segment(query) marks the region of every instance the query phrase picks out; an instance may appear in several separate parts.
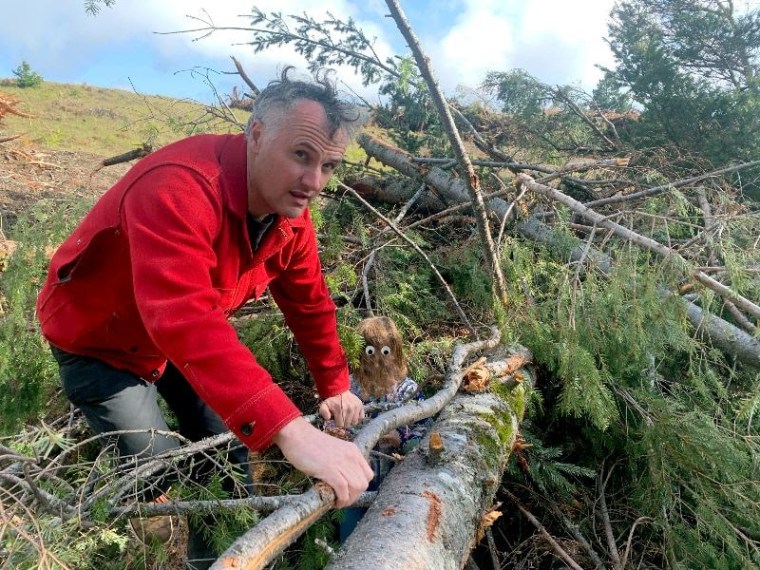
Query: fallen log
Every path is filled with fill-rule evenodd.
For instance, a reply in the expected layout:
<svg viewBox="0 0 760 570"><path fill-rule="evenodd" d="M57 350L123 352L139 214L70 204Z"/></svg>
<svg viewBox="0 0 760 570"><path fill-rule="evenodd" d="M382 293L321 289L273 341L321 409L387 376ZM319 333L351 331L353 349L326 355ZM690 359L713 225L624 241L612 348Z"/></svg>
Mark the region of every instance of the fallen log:
<svg viewBox="0 0 760 570"><path fill-rule="evenodd" d="M222 570L231 568L252 570L264 567L332 507L335 500L333 490L321 483L304 493L297 502L287 504L263 520L235 541L213 565L210 570ZM379 415L362 430L354 442L366 457L382 435L398 427L436 414L455 396L464 376L462 366L466 358L475 351L490 350L499 345L500 331L493 329L493 336L488 340L455 346L446 382L436 395L424 401L412 403ZM522 359L526 353L518 353L517 358Z"/></svg>
<svg viewBox="0 0 760 570"><path fill-rule="evenodd" d="M343 546L327 568L333 570L365 570L368 566L390 570L462 569L487 525L497 518L491 515L493 498L518 433L526 392L524 382L515 384L511 392L513 398L505 398L490 392L472 395L459 393L444 409L429 433L417 449L391 470L381 486L376 499ZM519 372L524 378L529 373L523 369Z"/></svg>
<svg viewBox="0 0 760 570"><path fill-rule="evenodd" d="M357 139L359 143L370 156L410 177L423 180L447 203L461 203L469 201L469 195L462 181L437 167L420 167L413 163L410 155L367 134L361 134ZM715 347L746 365L760 369L760 342L740 328L702 309L694 303L679 297L687 317L698 333ZM566 235L560 239L550 227L534 217L515 223L515 230L522 236L547 246L570 260L576 261L583 260L591 264L603 274L608 274L612 268L612 261L610 257L579 240L569 248ZM509 212L509 203L501 198L487 200L488 207L501 218ZM672 296L676 293L663 289L661 293L664 298Z"/></svg>

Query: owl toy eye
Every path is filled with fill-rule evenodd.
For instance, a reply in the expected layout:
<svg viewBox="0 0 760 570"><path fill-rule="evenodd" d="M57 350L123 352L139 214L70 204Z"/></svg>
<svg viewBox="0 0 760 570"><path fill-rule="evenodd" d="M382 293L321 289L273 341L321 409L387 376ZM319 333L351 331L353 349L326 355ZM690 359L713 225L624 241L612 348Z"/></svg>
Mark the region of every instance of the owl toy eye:
<svg viewBox="0 0 760 570"><path fill-rule="evenodd" d="M370 356L374 355L376 351L375 347L371 345L367 345L365 348L365 353Z"/></svg>
<svg viewBox="0 0 760 570"><path fill-rule="evenodd" d="M381 351L382 355L386 356L390 355L391 351L389 347L387 346L383 346L381 349Z"/></svg>

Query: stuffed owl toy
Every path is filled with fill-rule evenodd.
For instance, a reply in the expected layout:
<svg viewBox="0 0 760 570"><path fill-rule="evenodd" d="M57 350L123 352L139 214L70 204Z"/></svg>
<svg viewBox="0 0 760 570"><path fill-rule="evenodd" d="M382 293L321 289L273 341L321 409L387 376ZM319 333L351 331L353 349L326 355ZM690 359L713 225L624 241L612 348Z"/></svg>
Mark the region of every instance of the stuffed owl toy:
<svg viewBox="0 0 760 570"><path fill-rule="evenodd" d="M359 358L359 363L354 371L353 379L361 392L360 397L364 400L381 398L394 392L401 381L407 377L407 368L403 353L403 345L401 337L394 323L390 318L381 316L364 319L359 325L357 330L364 340L364 348Z"/></svg>

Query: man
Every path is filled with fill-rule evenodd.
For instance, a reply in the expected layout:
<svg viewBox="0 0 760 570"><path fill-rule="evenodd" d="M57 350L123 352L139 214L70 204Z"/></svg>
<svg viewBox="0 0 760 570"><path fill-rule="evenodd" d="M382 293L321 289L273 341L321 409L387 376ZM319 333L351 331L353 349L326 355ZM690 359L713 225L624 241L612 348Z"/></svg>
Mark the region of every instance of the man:
<svg viewBox="0 0 760 570"><path fill-rule="evenodd" d="M160 393L177 416L181 434L193 441L231 429L249 450L263 450L273 442L296 468L329 484L335 490L337 507L349 506L365 489L374 474L354 444L332 437L311 426L243 344L226 318L251 298L258 298L268 288L300 345L321 397L320 415L350 427L363 417L362 402L350 392L346 359L338 341L334 308L321 272L315 233L307 208L324 187L342 159L351 134L359 125L358 109L338 99L333 86L324 76L315 83L290 80L286 68L279 81L272 82L257 98L245 135L199 135L172 144L143 159L103 196L55 254L36 305L42 331L52 346L67 397L81 409L92 427L99 432L132 430L117 439L121 456L149 457L178 445L176 439L142 430L168 430L156 399ZM208 549L200 533L191 529L189 559Z"/></svg>

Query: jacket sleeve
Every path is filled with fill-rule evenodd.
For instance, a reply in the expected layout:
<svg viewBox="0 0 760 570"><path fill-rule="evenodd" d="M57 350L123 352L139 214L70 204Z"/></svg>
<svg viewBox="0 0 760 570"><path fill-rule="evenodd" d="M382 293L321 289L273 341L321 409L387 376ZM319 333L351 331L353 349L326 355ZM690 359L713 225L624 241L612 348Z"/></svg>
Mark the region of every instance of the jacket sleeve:
<svg viewBox="0 0 760 570"><path fill-rule="evenodd" d="M288 327L292 330L314 378L319 396L323 399L348 391L350 385L347 359L339 341L335 307L324 279L317 249L316 235L307 211L307 225L299 230L298 243L287 267L270 285L270 291L276 303L283 313Z"/></svg>
<svg viewBox="0 0 760 570"><path fill-rule="evenodd" d="M215 410L229 427L250 449L261 450L269 445L273 436L285 425L301 413L239 339L220 306L220 296L212 284L212 271L219 262L212 246L223 216L221 199L208 182L189 169L173 166L170 178L152 171L138 180L126 194L121 209L122 222L128 233L136 303L145 326L155 345L184 375L202 399Z"/></svg>

